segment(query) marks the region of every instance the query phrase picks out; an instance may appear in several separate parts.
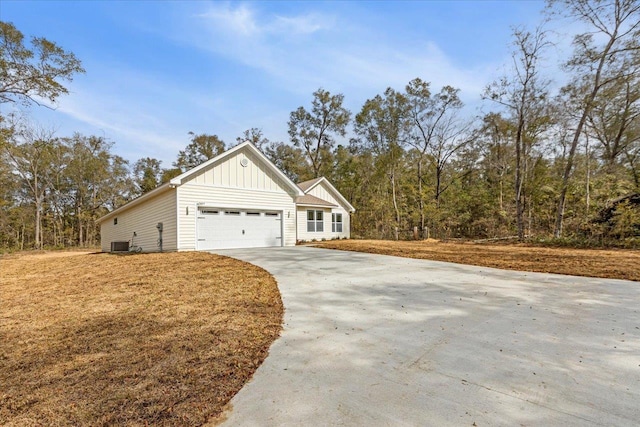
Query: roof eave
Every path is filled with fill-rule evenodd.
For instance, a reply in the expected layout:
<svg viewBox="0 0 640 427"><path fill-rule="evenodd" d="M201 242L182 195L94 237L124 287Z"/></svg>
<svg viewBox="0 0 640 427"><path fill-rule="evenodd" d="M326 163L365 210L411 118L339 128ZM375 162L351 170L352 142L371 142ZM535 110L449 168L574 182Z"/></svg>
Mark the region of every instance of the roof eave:
<svg viewBox="0 0 640 427"><path fill-rule="evenodd" d="M326 182L329 186L330 188L340 200L348 209L347 209L350 213L354 213L356 210L328 180L326 177L322 177L322 178L305 190L305 195L306 194L322 182Z"/></svg>
<svg viewBox="0 0 640 427"><path fill-rule="evenodd" d="M170 180L171 185L179 186L183 184L188 178L202 170L219 161L246 147L247 147L256 155L261 158L268 168L282 179L285 184L293 191L295 196L303 196L305 193L288 177L278 168L256 147L250 142L250 141L246 141L242 143L195 167Z"/></svg>
<svg viewBox="0 0 640 427"><path fill-rule="evenodd" d="M99 224L126 210L139 204L150 198L175 188L176 187L168 183L162 185L132 200L108 213L101 217L96 220L96 224Z"/></svg>
<svg viewBox="0 0 640 427"><path fill-rule="evenodd" d="M309 207L320 207L335 208L339 207L338 205L330 204L323 204L303 203L296 203L296 206Z"/></svg>

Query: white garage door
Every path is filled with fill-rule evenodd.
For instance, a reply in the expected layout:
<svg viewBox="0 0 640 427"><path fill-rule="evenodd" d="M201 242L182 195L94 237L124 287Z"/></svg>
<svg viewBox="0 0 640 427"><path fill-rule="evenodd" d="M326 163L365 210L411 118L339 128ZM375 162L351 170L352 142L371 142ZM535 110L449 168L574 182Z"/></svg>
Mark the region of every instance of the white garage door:
<svg viewBox="0 0 640 427"><path fill-rule="evenodd" d="M202 208L198 210L197 223L197 250L204 250L231 248L268 247L282 245L282 224L280 211L228 210Z"/></svg>

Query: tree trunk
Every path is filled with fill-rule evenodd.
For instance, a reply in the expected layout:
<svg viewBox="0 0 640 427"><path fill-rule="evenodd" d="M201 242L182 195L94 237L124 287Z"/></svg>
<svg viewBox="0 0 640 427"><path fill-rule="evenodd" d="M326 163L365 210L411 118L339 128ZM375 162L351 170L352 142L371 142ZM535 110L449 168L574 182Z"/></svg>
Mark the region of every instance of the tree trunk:
<svg viewBox="0 0 640 427"><path fill-rule="evenodd" d="M503 192L503 187L504 185L502 173L500 176L499 183L499 210L502 212L504 210L503 203L503 197L504 199Z"/></svg>
<svg viewBox="0 0 640 427"><path fill-rule="evenodd" d="M82 214L82 210L80 205L78 205L76 209L76 213L78 226L78 246L81 247L83 246L83 229Z"/></svg>
<svg viewBox="0 0 640 427"><path fill-rule="evenodd" d="M42 249L41 232L41 221L42 199L39 193L39 186L37 174L37 170L35 175L34 173L34 193L35 211L35 217L34 245L36 249Z"/></svg>
<svg viewBox="0 0 640 427"><path fill-rule="evenodd" d="M515 185L516 222L517 226L518 240L522 242L524 239L524 211L525 207L523 203L523 186L522 167L523 135L524 125L522 116L520 116L516 136L515 147L516 145L516 160Z"/></svg>
<svg viewBox="0 0 640 427"><path fill-rule="evenodd" d="M421 229L425 228L424 202L423 198L422 189L422 158L418 162L418 195L419 201L420 219Z"/></svg>
<svg viewBox="0 0 640 427"><path fill-rule="evenodd" d="M441 183L441 179L442 171L441 167L437 166L436 169L436 186L435 195L436 209L440 209L440 199Z"/></svg>
<svg viewBox="0 0 640 427"><path fill-rule="evenodd" d="M395 168L391 173L390 179L392 188L392 200L396 216L396 225L400 225L400 214L397 201L396 189L395 176Z"/></svg>
<svg viewBox="0 0 640 427"><path fill-rule="evenodd" d="M567 159L567 162L564 170L561 187L561 191L559 197L556 214L556 220L554 230L554 238L561 238L562 233L566 196L568 189L568 185L573 166L573 161L581 132L585 122L587 109L586 106L584 112L578 124Z"/></svg>
<svg viewBox="0 0 640 427"><path fill-rule="evenodd" d="M602 71L609 53L617 37L618 27L616 27L607 45L601 55L594 80L592 89L585 101L581 117L576 128L567 160L563 175L560 194L557 206L555 227L554 228L554 237L557 238L561 237L562 233L566 196L568 189L568 185L572 170L575 153L585 124L593 106L593 103L600 89L600 83Z"/></svg>
<svg viewBox="0 0 640 427"><path fill-rule="evenodd" d="M586 203L585 222L587 222L589 218L590 202L590 161L589 144L589 140L587 136L586 141L586 146L585 150L586 154L586 176L585 195Z"/></svg>

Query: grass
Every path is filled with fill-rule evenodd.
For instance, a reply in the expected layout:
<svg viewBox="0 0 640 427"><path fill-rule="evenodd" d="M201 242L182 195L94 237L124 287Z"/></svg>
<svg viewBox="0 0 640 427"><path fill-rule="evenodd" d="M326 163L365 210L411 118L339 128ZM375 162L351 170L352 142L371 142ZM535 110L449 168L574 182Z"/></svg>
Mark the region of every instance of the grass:
<svg viewBox="0 0 640 427"><path fill-rule="evenodd" d="M485 244L440 242L432 239L424 241L343 240L314 243L315 247L372 253L396 256L458 263L512 270L541 272L640 281L640 250L616 250L553 248L515 244Z"/></svg>
<svg viewBox="0 0 640 427"><path fill-rule="evenodd" d="M246 263L228 258L198 252L128 255L54 253L8 255L0 258L0 342L0 424L10 426L53 425L200 425L220 415L224 406L251 376L267 355L269 346L280 333L283 309L275 280L266 271Z"/></svg>

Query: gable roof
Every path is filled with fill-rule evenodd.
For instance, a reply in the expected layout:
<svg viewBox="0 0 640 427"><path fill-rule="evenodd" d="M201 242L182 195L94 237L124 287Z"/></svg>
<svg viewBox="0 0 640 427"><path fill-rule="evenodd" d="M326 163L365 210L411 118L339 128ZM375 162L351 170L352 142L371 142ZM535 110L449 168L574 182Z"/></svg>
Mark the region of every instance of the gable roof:
<svg viewBox="0 0 640 427"><path fill-rule="evenodd" d="M296 199L296 205L305 206L311 206L332 207L339 207L334 204L322 199L310 194L306 194L303 196L301 196Z"/></svg>
<svg viewBox="0 0 640 427"><path fill-rule="evenodd" d="M171 189L176 188L169 183L165 183L146 193L130 201L97 219L95 223L99 224L104 221L123 211L139 204L144 201L164 192Z"/></svg>
<svg viewBox="0 0 640 427"><path fill-rule="evenodd" d="M259 158L267 168L278 176L291 191L294 196L303 196L304 194L300 188L278 168L258 149L249 141L244 142L193 168L170 180L170 184L176 186L182 185L187 180L208 167L213 164L221 161L229 157L235 153L245 148L246 148Z"/></svg>
<svg viewBox="0 0 640 427"><path fill-rule="evenodd" d="M330 191L343 205L347 207L347 210L351 212L355 212L355 209L329 181L324 177L321 177L302 182L297 185L303 190L305 194L310 191L318 185L323 182L326 184Z"/></svg>
<svg viewBox="0 0 640 427"><path fill-rule="evenodd" d="M319 177L321 178L317 178L305 181L297 184L299 188L303 190L305 192L311 187L315 186L323 177Z"/></svg>
<svg viewBox="0 0 640 427"><path fill-rule="evenodd" d="M172 179L168 182L144 194L97 219L95 223L99 224L104 221L123 211L139 204L163 192L181 185L195 174L206 168L213 163L221 161L246 147L261 160L266 167L277 175L285 184L290 189L294 196L304 196L304 192L269 160L264 154L248 141L244 142L203 163Z"/></svg>

